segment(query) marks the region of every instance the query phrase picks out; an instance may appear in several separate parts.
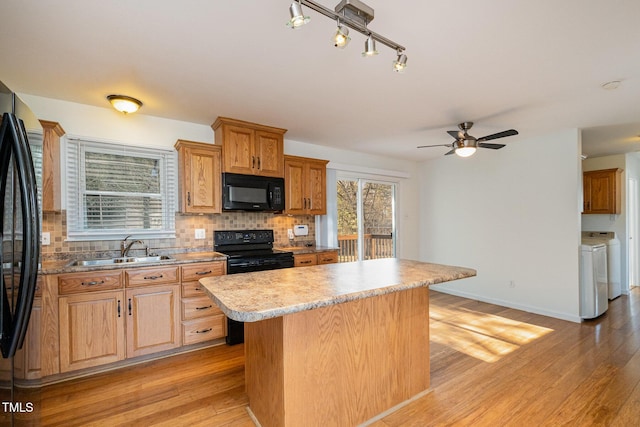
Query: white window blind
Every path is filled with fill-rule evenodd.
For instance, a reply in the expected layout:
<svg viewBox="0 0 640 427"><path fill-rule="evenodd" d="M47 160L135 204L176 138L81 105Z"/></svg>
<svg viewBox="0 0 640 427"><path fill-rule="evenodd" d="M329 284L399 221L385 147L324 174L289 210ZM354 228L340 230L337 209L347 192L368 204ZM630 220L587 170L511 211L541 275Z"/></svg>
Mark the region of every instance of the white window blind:
<svg viewBox="0 0 640 427"><path fill-rule="evenodd" d="M77 139L70 139L67 143L67 231L69 240L121 239L125 235L132 234L147 238L175 238L175 221L177 182L177 153L173 151L128 146Z"/></svg>

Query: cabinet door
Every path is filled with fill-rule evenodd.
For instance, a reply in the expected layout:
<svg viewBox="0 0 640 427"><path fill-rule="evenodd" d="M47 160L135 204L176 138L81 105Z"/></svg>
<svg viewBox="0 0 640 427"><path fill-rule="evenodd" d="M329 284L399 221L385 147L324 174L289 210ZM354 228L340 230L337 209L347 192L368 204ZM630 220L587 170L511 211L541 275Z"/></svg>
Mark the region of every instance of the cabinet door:
<svg viewBox="0 0 640 427"><path fill-rule="evenodd" d="M126 291L126 309L127 353L128 358L170 349L181 346L180 321L180 302L179 295L180 289L178 285L170 285L168 286L130 289Z"/></svg>
<svg viewBox="0 0 640 427"><path fill-rule="evenodd" d="M185 150L185 163L183 181L184 188L183 197L183 212L188 213L221 213L220 174L221 154L218 147L213 147L210 149L194 149L190 148Z"/></svg>
<svg viewBox="0 0 640 427"><path fill-rule="evenodd" d="M308 213L315 215L326 215L326 163L322 162L317 162L307 161L306 175L307 193L308 200L307 205Z"/></svg>
<svg viewBox="0 0 640 427"><path fill-rule="evenodd" d="M255 136L255 153L257 160L255 171L259 175L263 176L284 177L284 164L283 141L282 135L261 131L256 131Z"/></svg>
<svg viewBox="0 0 640 427"><path fill-rule="evenodd" d="M598 214L613 214L620 213L619 204L617 198L617 178L618 174L615 171L607 170L601 171L594 171L586 173L584 181L585 201L585 213Z"/></svg>
<svg viewBox="0 0 640 427"><path fill-rule="evenodd" d="M299 160L287 159L285 163L285 213L290 214L304 214L306 211L306 198L304 190L304 166L305 166L304 162Z"/></svg>
<svg viewBox="0 0 640 427"><path fill-rule="evenodd" d="M14 359L15 366L18 377L26 379L36 379L41 377L41 344L40 342L42 322L42 302L41 298L35 298L33 304L28 327L22 349L18 350Z"/></svg>
<svg viewBox="0 0 640 427"><path fill-rule="evenodd" d="M113 291L70 295L59 298L60 367L61 372L66 372L78 369L92 367L123 360L125 356L124 304L122 291Z"/></svg>
<svg viewBox="0 0 640 427"><path fill-rule="evenodd" d="M257 164L256 155L254 151L254 146L255 134L254 130L236 126L224 125L223 158L223 171L242 174L254 174L254 170Z"/></svg>

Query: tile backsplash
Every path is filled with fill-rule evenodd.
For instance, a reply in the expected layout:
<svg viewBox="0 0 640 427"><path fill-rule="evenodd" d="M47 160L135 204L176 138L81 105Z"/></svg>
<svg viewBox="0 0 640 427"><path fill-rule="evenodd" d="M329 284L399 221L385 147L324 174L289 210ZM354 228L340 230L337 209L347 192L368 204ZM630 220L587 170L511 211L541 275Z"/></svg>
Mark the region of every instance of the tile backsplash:
<svg viewBox="0 0 640 427"><path fill-rule="evenodd" d="M275 246L290 246L290 242L287 236L287 230L296 225L305 224L309 226L309 236L295 237L294 245L301 245L307 242L315 242L315 217L311 215L300 215L292 216L258 212L226 212L221 214L199 215L188 215L176 214L176 239L143 239L145 244L153 251L161 253L166 252L213 251L213 231L218 230L251 229L274 229ZM80 241L66 241L66 212L57 213L43 213L42 231L51 233L51 244L47 246L42 246L42 260L69 259L77 256L81 253L90 253L96 255L117 256L120 249L120 240ZM206 239L196 240L194 234L196 229L206 229Z"/></svg>

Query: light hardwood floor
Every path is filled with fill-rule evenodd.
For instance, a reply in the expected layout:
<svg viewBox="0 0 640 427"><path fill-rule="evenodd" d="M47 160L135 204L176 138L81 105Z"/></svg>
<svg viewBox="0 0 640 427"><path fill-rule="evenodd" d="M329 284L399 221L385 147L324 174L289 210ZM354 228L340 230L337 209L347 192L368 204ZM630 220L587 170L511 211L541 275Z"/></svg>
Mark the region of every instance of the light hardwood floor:
<svg viewBox="0 0 640 427"><path fill-rule="evenodd" d="M640 422L640 289L635 289L630 296L623 296L611 302L608 313L598 319L577 324L431 291L431 393L375 423L375 427L456 425L461 426L638 426ZM17 399L34 403L34 412L16 420L16 426L38 425L49 426L254 426L245 410L247 399L244 389L243 346L220 346L91 377L49 386L37 391L22 391Z"/></svg>

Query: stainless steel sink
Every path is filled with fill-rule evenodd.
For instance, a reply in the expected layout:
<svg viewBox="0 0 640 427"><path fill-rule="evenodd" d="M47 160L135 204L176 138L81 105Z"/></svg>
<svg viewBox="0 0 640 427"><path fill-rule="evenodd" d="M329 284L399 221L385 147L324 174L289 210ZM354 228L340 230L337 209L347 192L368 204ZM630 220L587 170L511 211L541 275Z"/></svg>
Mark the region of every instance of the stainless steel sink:
<svg viewBox="0 0 640 427"><path fill-rule="evenodd" d="M126 263L146 263L157 262L172 259L168 256L162 255L154 255L156 256L132 257L122 257L102 259L75 260L68 264L68 266L98 266L119 264Z"/></svg>

